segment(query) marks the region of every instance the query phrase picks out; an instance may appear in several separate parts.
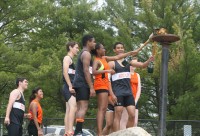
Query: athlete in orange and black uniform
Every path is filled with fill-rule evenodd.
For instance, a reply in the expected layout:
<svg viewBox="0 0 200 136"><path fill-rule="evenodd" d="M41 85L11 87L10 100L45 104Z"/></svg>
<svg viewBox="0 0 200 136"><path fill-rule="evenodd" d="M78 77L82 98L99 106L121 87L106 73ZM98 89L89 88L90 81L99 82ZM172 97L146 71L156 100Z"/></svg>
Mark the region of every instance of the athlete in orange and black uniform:
<svg viewBox="0 0 200 136"><path fill-rule="evenodd" d="M41 127L43 116L43 112L42 108L40 104L40 101L43 97L43 92L41 88L37 88L33 90L31 96L30 95L30 100L29 113L31 114L29 126L28 124L28 130L29 136L43 136L43 131Z"/></svg>
<svg viewBox="0 0 200 136"><path fill-rule="evenodd" d="M140 86L141 88L140 81L140 75L138 73L134 72L132 73L131 74L131 80L130 81L131 85L132 93L134 97L134 99L137 99L136 98L137 93L141 93L139 91ZM138 109L138 104L137 106L138 99L137 101L135 100L136 108ZM133 67L130 68L133 69Z"/></svg>
<svg viewBox="0 0 200 136"><path fill-rule="evenodd" d="M134 126L137 126L138 122L138 101L140 97L141 91L141 86L140 75L134 71L135 69L136 68L131 66L130 68L131 76L131 80L130 80L132 92L135 102L135 113Z"/></svg>
<svg viewBox="0 0 200 136"><path fill-rule="evenodd" d="M97 63L99 63L101 65L99 69L98 67L98 72L103 72L105 73L102 73L96 74L97 72L96 70L93 70L93 73L95 77L94 84L94 88L96 92L98 101L98 105L97 120L97 131L98 135L103 135L101 134L102 132L103 120L105 115L107 104L108 106L108 94L111 89L110 87L111 87L109 79L109 74L113 71L111 71L105 58L101 58L95 57L94 64ZM110 91L113 98L115 98L115 97L112 91ZM94 69L96 68L94 67L93 67Z"/></svg>

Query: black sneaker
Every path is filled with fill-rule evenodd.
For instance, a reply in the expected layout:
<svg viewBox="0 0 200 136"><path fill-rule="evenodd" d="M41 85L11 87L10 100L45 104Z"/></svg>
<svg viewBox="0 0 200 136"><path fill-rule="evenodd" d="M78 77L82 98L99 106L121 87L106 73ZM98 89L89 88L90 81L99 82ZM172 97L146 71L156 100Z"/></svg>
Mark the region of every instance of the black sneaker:
<svg viewBox="0 0 200 136"><path fill-rule="evenodd" d="M79 133L75 133L74 136L83 136L83 133L81 132L77 132Z"/></svg>

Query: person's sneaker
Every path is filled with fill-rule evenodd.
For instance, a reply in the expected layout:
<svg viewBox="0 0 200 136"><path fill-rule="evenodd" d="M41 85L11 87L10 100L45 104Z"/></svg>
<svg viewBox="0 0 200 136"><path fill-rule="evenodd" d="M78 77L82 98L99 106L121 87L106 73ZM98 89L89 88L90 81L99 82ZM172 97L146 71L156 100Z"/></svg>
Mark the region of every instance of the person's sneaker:
<svg viewBox="0 0 200 136"><path fill-rule="evenodd" d="M83 133L81 132L77 132L79 133L75 133L74 136L83 136Z"/></svg>

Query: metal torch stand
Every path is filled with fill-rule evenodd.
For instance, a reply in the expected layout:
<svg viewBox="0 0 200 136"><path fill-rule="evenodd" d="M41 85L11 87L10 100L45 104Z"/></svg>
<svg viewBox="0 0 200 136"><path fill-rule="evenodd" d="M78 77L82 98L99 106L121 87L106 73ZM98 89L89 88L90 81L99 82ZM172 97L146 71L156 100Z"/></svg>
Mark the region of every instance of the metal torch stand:
<svg viewBox="0 0 200 136"><path fill-rule="evenodd" d="M161 136L165 136L166 134L166 120L167 104L167 92L168 76L168 67L169 51L169 45L162 45L162 58L161 73L160 90L161 95L160 96L160 117L159 130L158 135Z"/></svg>
<svg viewBox="0 0 200 136"><path fill-rule="evenodd" d="M172 34L165 34L163 35L156 35L152 37L152 40L155 41L159 42L162 46L162 58L161 71L160 88L160 95L159 112L159 123L158 136L166 136L166 122L167 104L167 94L168 76L168 68L169 50L169 45L173 42L180 40L181 39L177 36Z"/></svg>

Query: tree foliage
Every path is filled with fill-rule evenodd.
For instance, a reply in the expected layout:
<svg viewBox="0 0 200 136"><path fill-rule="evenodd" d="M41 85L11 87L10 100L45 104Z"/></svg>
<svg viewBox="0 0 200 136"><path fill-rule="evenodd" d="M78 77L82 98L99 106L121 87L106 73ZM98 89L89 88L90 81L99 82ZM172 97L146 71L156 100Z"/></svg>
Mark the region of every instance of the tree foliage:
<svg viewBox="0 0 200 136"><path fill-rule="evenodd" d="M113 55L112 48L113 43L119 41L125 43L126 51L138 48L139 44L147 40L153 29L163 27L167 28L168 32L180 36L180 41L175 43L170 46L168 93L168 105L167 114L169 119L199 119L200 117L197 111L199 99L200 81L200 70L198 66L200 65L199 39L200 27L200 3L195 0L132 0L106 0L103 5L99 6L96 0L38 0L31 1L29 0L5 0L0 2L0 95L1 115L4 116L9 93L15 88L15 81L16 77L23 76L28 78L29 82L29 89L24 93L27 100L33 88L40 86L44 92L44 98L42 101L45 117L63 117L65 109L65 103L61 94L62 86L62 60L66 53L65 43L72 40L80 43L81 38L84 34L89 33L93 34L97 42L103 43L107 50L107 55ZM142 79L142 95L139 102L141 118L158 118L160 97L159 84L160 80L161 46L157 45L153 74L148 73L146 69L138 69ZM145 61L152 53L152 42L138 55L140 61ZM90 100L90 108L87 117L95 117L96 111L96 97ZM187 107L187 112L180 112Z"/></svg>

